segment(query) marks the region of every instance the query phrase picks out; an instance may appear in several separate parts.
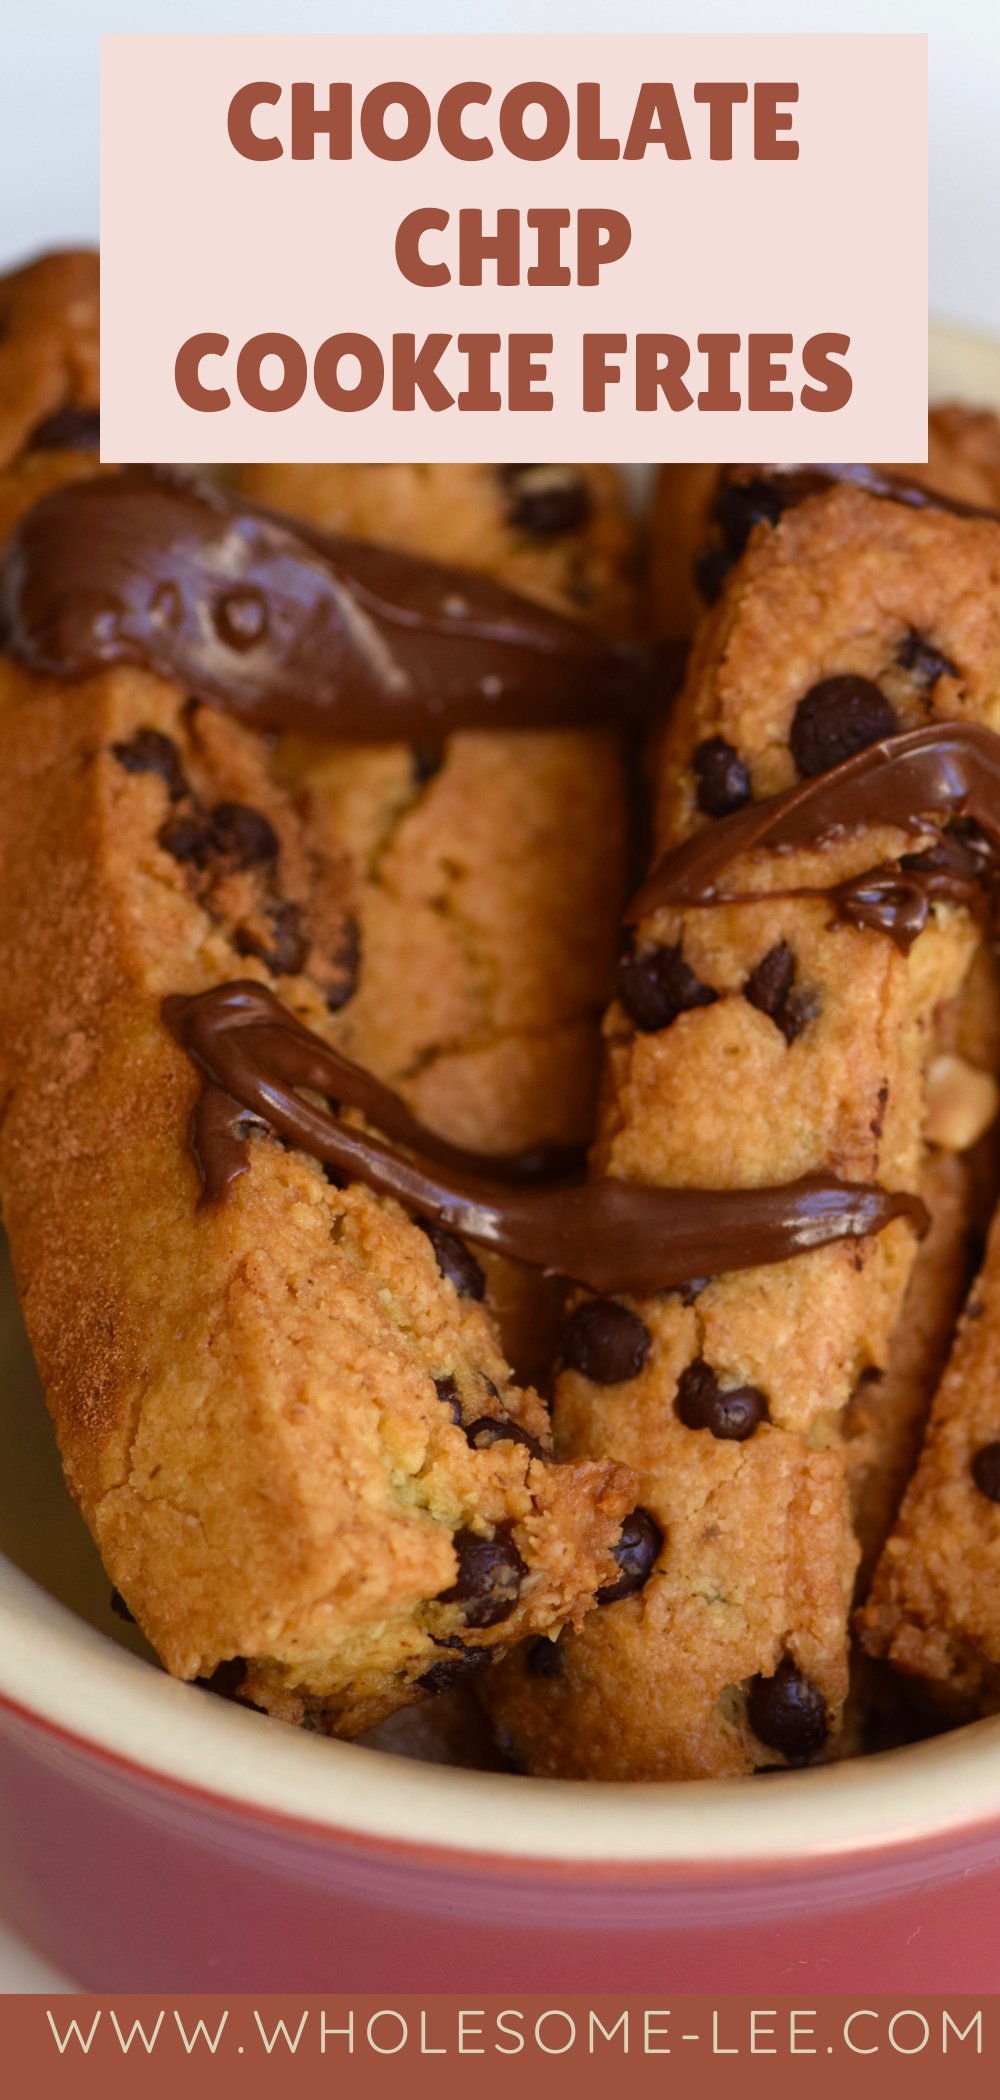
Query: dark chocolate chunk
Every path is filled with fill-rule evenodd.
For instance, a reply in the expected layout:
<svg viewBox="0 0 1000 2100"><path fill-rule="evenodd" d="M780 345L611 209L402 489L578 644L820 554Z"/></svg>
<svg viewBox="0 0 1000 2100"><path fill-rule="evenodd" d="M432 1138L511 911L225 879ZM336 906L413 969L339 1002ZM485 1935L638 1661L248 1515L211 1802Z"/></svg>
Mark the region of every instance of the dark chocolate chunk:
<svg viewBox="0 0 1000 2100"><path fill-rule="evenodd" d="M110 1608L124 1622L133 1625L137 1623L134 1617L121 1594L117 1588L113 1588L110 1597Z"/></svg>
<svg viewBox="0 0 1000 2100"><path fill-rule="evenodd" d="M140 728L129 740L112 744L113 755L126 771L133 774L153 773L159 776L166 784L171 801L181 800L188 794L188 788L176 746L169 737L149 728Z"/></svg>
<svg viewBox="0 0 1000 2100"><path fill-rule="evenodd" d="M584 1301L576 1308L567 1326L563 1347L564 1362L594 1383L608 1385L624 1383L638 1376L646 1363L650 1348L649 1332L638 1315L612 1298L596 1297Z"/></svg>
<svg viewBox="0 0 1000 2100"><path fill-rule="evenodd" d="M750 1684L747 1711L750 1725L758 1739L768 1747L783 1753L791 1764L803 1763L823 1745L829 1732L824 1697L798 1670L790 1657L785 1656L772 1677L755 1676Z"/></svg>
<svg viewBox="0 0 1000 2100"><path fill-rule="evenodd" d="M247 927L238 927L233 934L233 944L239 954L258 957L274 975L294 975L303 969L309 950L309 943L302 929L302 908L291 900L266 907L267 916L272 926L272 938L270 945Z"/></svg>
<svg viewBox="0 0 1000 2100"><path fill-rule="evenodd" d="M1000 1503L1000 1441L994 1441L981 1448L976 1454L972 1462L972 1474L977 1488L991 1501Z"/></svg>
<svg viewBox="0 0 1000 2100"><path fill-rule="evenodd" d="M698 807L706 814L715 817L722 817L743 807L750 801L752 792L748 770L735 749L721 736L713 736L703 741L695 750L693 760Z"/></svg>
<svg viewBox="0 0 1000 2100"><path fill-rule="evenodd" d="M268 819L253 807L234 801L219 804L211 814L212 853L238 871L251 867L272 865L277 860L280 850L278 837Z"/></svg>
<svg viewBox="0 0 1000 2100"><path fill-rule="evenodd" d="M791 950L783 941L768 952L751 974L744 988L744 995L750 1004L773 1020L790 1044L819 1010L819 996L812 987L794 987L795 959Z"/></svg>
<svg viewBox="0 0 1000 2100"><path fill-rule="evenodd" d="M483 1373L481 1373L482 1382L489 1396L499 1401L501 1397L498 1389L493 1382Z"/></svg>
<svg viewBox="0 0 1000 2100"><path fill-rule="evenodd" d="M28 449L57 449L79 451L98 450L100 442L100 409L65 408L41 423L33 432L28 442Z"/></svg>
<svg viewBox="0 0 1000 2100"><path fill-rule="evenodd" d="M506 1619L515 1608L518 1601L521 1581L527 1570L512 1540L500 1532L486 1540L466 1528L454 1533L452 1542L458 1559L458 1580L449 1590L440 1593L439 1602L461 1604L466 1625L478 1628L489 1627Z"/></svg>
<svg viewBox="0 0 1000 2100"><path fill-rule="evenodd" d="M263 594L251 586L235 588L217 600L213 613L213 621L217 635L224 644L240 653L250 650L266 638L268 626L267 606Z"/></svg>
<svg viewBox="0 0 1000 2100"><path fill-rule="evenodd" d="M465 1434L470 1447L479 1450L485 1450L500 1442L507 1441L524 1446L534 1457L544 1461L545 1454L540 1443L522 1427L510 1418L505 1416L500 1418L484 1416L466 1426Z"/></svg>
<svg viewBox="0 0 1000 2100"><path fill-rule="evenodd" d="M915 630L911 630L897 650L897 663L911 674L914 682L922 692L930 692L941 675L958 679L961 675L952 662L923 639Z"/></svg>
<svg viewBox="0 0 1000 2100"><path fill-rule="evenodd" d="M452 1283L459 1294L480 1301L485 1296L486 1282L484 1272L476 1257L460 1237L441 1225L428 1219L415 1218L414 1221L430 1240L441 1271Z"/></svg>
<svg viewBox="0 0 1000 2100"><path fill-rule="evenodd" d="M624 1521L619 1538L611 1551L622 1573L618 1580L601 1588L596 1597L597 1604L604 1606L634 1593L643 1588L663 1548L664 1536L660 1526L648 1511L637 1507Z"/></svg>
<svg viewBox="0 0 1000 2100"><path fill-rule="evenodd" d="M490 1664L495 1652L491 1647L467 1648L460 1641L437 1642L455 1651L434 1664L415 1681L429 1693L436 1696L466 1682Z"/></svg>
<svg viewBox="0 0 1000 2100"><path fill-rule="evenodd" d="M686 1367L679 1378L675 1405L677 1414L686 1427L695 1431L708 1430L718 1439L742 1442L752 1436L761 1422L769 1419L768 1403L764 1394L750 1385L724 1390L720 1389L715 1372L703 1359L698 1358Z"/></svg>
<svg viewBox="0 0 1000 2100"><path fill-rule="evenodd" d="M581 530L588 521L592 511L590 492L585 481L570 468L547 467L543 469L531 466L511 469L510 476L514 492L507 514L508 523L537 537L552 538Z"/></svg>
<svg viewBox="0 0 1000 2100"><path fill-rule="evenodd" d="M221 1661L209 1677L198 1677L195 1681L199 1686L227 1699L235 1699L247 1676L247 1663L241 1656Z"/></svg>
<svg viewBox="0 0 1000 2100"><path fill-rule="evenodd" d="M459 1390L455 1378L450 1374L434 1380L438 1399L450 1409L454 1424L461 1424L462 1414Z"/></svg>
<svg viewBox="0 0 1000 2100"><path fill-rule="evenodd" d="M719 996L714 989L698 980L683 959L681 947L660 947L624 958L618 967L618 998L641 1033L657 1033L669 1026L681 1013L714 1004Z"/></svg>
<svg viewBox="0 0 1000 2100"><path fill-rule="evenodd" d="M527 1644L525 1655L525 1668L531 1676L547 1680L554 1680L564 1676L566 1665L566 1656L559 1640L552 1640L543 1635L535 1638Z"/></svg>
<svg viewBox="0 0 1000 2100"><path fill-rule="evenodd" d="M202 818L191 816L180 816L167 819L159 830L157 836L159 845L179 862L206 869L212 856L212 833L210 824Z"/></svg>
<svg viewBox="0 0 1000 2100"><path fill-rule="evenodd" d="M336 982L325 987L326 1004L330 1011L337 1012L350 1000L357 988L360 965L360 930L357 920L351 915L345 918L341 943L332 959L337 975Z"/></svg>
<svg viewBox="0 0 1000 2100"><path fill-rule="evenodd" d="M897 733L898 725L894 710L876 683L864 677L847 674L824 679L811 688L796 706L790 737L791 751L801 775L815 777L849 759L870 746Z"/></svg>

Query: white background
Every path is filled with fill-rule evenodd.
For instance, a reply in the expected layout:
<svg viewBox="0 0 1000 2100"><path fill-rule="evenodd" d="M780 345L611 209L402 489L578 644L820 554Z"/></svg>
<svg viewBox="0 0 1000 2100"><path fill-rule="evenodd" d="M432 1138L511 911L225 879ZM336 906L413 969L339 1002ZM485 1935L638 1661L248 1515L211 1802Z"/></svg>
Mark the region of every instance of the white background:
<svg viewBox="0 0 1000 2100"><path fill-rule="evenodd" d="M927 31L930 36L930 296L932 312L1000 335L1000 0L760 0L614 0L514 0L275 0L40 0L1 0L0 73L4 88L0 134L0 267L50 244L96 240L98 232L98 34L104 32L369 31L573 31L690 32ZM61 1985L49 1968L5 1937L0 1927L0 1990L53 1992Z"/></svg>

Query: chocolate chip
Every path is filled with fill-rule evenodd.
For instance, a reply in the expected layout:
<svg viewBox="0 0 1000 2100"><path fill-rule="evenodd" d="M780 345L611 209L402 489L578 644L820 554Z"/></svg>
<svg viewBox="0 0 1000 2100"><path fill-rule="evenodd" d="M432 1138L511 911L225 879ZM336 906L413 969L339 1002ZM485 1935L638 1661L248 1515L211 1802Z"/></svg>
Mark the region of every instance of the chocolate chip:
<svg viewBox="0 0 1000 2100"><path fill-rule="evenodd" d="M977 1488L991 1501L1000 1503L1000 1441L994 1441L979 1449L972 1462L972 1473Z"/></svg>
<svg viewBox="0 0 1000 2100"><path fill-rule="evenodd" d="M470 1447L479 1450L486 1450L499 1443L507 1441L524 1446L534 1457L544 1461L545 1454L540 1443L518 1424L506 1416L498 1418L488 1416L479 1418L465 1427L465 1434Z"/></svg>
<svg viewBox="0 0 1000 2100"><path fill-rule="evenodd" d="M790 747L798 769L806 777L815 777L881 740L897 733L898 725L894 711L877 685L867 678L848 674L825 679L811 688L796 706L790 738Z"/></svg>
<svg viewBox="0 0 1000 2100"><path fill-rule="evenodd" d="M596 1597L597 1604L603 1606L635 1593L644 1586L663 1548L664 1536L660 1526L648 1511L636 1508L624 1521L618 1541L612 1548L612 1555L622 1572L618 1580L601 1588Z"/></svg>
<svg viewBox="0 0 1000 2100"><path fill-rule="evenodd" d="M247 1663L242 1657L236 1657L220 1662L213 1673L207 1677L199 1677L194 1681L201 1687L229 1700L235 1698L247 1675Z"/></svg>
<svg viewBox="0 0 1000 2100"><path fill-rule="evenodd" d="M189 791L176 746L169 737L149 728L140 728L129 740L112 744L113 755L126 771L132 774L155 773L166 783L171 802L183 799Z"/></svg>
<svg viewBox="0 0 1000 2100"><path fill-rule="evenodd" d="M359 924L351 915L345 919L340 944L332 959L333 965L338 974L336 983L325 986L325 998L328 1009L332 1012L337 1012L350 1000L357 988L360 964L361 941Z"/></svg>
<svg viewBox="0 0 1000 2100"><path fill-rule="evenodd" d="M280 850L278 837L268 819L254 807L233 801L219 804L211 814L212 852L237 871L256 866L272 865L277 859Z"/></svg>
<svg viewBox="0 0 1000 2100"><path fill-rule="evenodd" d="M65 408L41 423L33 432L28 442L28 449L60 449L78 451L98 450L100 441L100 409Z"/></svg>
<svg viewBox="0 0 1000 2100"><path fill-rule="evenodd" d="M159 845L180 863L194 865L201 869L206 869L212 856L212 834L210 824L204 820L193 816L184 816L166 820L159 830L157 836Z"/></svg>
<svg viewBox="0 0 1000 2100"><path fill-rule="evenodd" d="M450 1374L434 1380L438 1399L451 1410L453 1423L460 1424L462 1419L462 1412L459 1391L455 1378Z"/></svg>
<svg viewBox="0 0 1000 2100"><path fill-rule="evenodd" d="M686 1306L693 1305L698 1297L712 1279L707 1277L689 1279L686 1283L676 1287L682 1303Z"/></svg>
<svg viewBox="0 0 1000 2100"><path fill-rule="evenodd" d="M659 947L624 959L618 968L618 998L641 1033L657 1033L669 1026L681 1013L716 1003L718 995L714 989L698 980L683 959L680 945L673 947Z"/></svg>
<svg viewBox="0 0 1000 2100"><path fill-rule="evenodd" d="M262 594L252 587L242 587L230 591L218 600L214 608L213 619L217 635L224 644L242 654L254 647L266 636L268 622L267 606Z"/></svg>
<svg viewBox="0 0 1000 2100"><path fill-rule="evenodd" d="M413 746L411 759L415 784L421 787L425 785L440 771L444 761L445 749L443 744Z"/></svg>
<svg viewBox="0 0 1000 2100"><path fill-rule="evenodd" d="M113 1588L110 1597L110 1609L125 1623L133 1625L137 1623L134 1617L121 1594L117 1588Z"/></svg>
<svg viewBox="0 0 1000 2100"><path fill-rule="evenodd" d="M563 1347L564 1362L594 1383L607 1386L627 1382L641 1374L651 1348L649 1332L638 1315L613 1299L597 1297L586 1300L577 1307L567 1326Z"/></svg>
<svg viewBox="0 0 1000 2100"><path fill-rule="evenodd" d="M438 1695L466 1682L490 1664L494 1651L488 1647L470 1649L457 1641L437 1644L454 1648L455 1652L435 1663L415 1681L432 1695Z"/></svg>
<svg viewBox="0 0 1000 2100"><path fill-rule="evenodd" d="M489 1396L499 1401L501 1397L498 1389L490 1378L486 1374L481 1373L482 1382Z"/></svg>
<svg viewBox="0 0 1000 2100"><path fill-rule="evenodd" d="M716 1439L742 1442L752 1436L761 1422L769 1418L768 1402L764 1394L752 1386L743 1386L726 1390L720 1389L715 1372L703 1359L699 1358L686 1367L679 1379L675 1405L678 1418L692 1431L709 1430Z"/></svg>
<svg viewBox="0 0 1000 2100"><path fill-rule="evenodd" d="M707 606L714 606L721 595L725 580L734 565L734 560L723 547L713 547L701 554L693 563L693 573L696 589Z"/></svg>
<svg viewBox="0 0 1000 2100"><path fill-rule="evenodd" d="M957 679L961 676L953 663L921 638L915 630L911 630L897 650L897 663L911 674L914 683L921 692L929 692L942 675Z"/></svg>
<svg viewBox="0 0 1000 2100"><path fill-rule="evenodd" d="M554 1680L563 1676L566 1668L566 1656L559 1640L554 1641L545 1636L540 1636L528 1643L525 1654L525 1667L530 1675L546 1680Z"/></svg>
<svg viewBox="0 0 1000 2100"><path fill-rule="evenodd" d="M512 1540L500 1533L487 1540L469 1530L462 1529L455 1533L452 1541L459 1563L458 1579L450 1589L440 1594L439 1602L462 1604L465 1625L478 1628L489 1627L506 1619L517 1606L521 1581L527 1570Z"/></svg>
<svg viewBox="0 0 1000 2100"><path fill-rule="evenodd" d="M802 1763L822 1747L829 1732L825 1704L822 1694L798 1670L790 1657L786 1656L772 1677L754 1676L749 1689L747 1712L751 1728L762 1743L784 1754L791 1764Z"/></svg>
<svg viewBox="0 0 1000 2100"><path fill-rule="evenodd" d="M429 1239L443 1275L451 1281L459 1294L480 1301L484 1298L486 1285L485 1275L476 1257L458 1236L437 1222L416 1217L414 1221Z"/></svg>
<svg viewBox="0 0 1000 2100"><path fill-rule="evenodd" d="M768 952L751 974L744 987L744 995L750 1004L773 1020L790 1044L819 1010L819 995L812 987L794 987L795 960L791 949L783 942Z"/></svg>
<svg viewBox="0 0 1000 2100"><path fill-rule="evenodd" d="M507 512L508 524L542 538L552 538L581 530L591 517L592 503L586 481L568 469L526 466L510 470L516 492Z"/></svg>
<svg viewBox="0 0 1000 2100"><path fill-rule="evenodd" d="M753 480L742 482L723 480L714 505L714 517L722 532L725 547L733 562L743 553L753 528L760 522L776 525L786 505L785 495L780 489L766 482Z"/></svg>
<svg viewBox="0 0 1000 2100"><path fill-rule="evenodd" d="M707 815L721 817L744 807L751 799L751 785L748 770L735 749L721 736L713 736L701 742L694 752L693 761L698 807Z"/></svg>
<svg viewBox="0 0 1000 2100"><path fill-rule="evenodd" d="M233 935L233 944L240 955L252 955L261 960L273 975L294 975L303 969L309 952L309 943L302 929L302 908L291 900L267 907L266 914L271 924L273 937L270 945L251 930L243 926L237 928Z"/></svg>

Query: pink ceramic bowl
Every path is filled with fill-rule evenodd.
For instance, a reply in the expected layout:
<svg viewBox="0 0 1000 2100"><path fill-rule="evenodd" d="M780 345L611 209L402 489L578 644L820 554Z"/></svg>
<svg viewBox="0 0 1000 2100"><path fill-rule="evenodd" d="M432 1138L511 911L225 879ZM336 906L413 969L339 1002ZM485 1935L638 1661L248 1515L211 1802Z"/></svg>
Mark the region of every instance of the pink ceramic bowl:
<svg viewBox="0 0 1000 2100"><path fill-rule="evenodd" d="M1000 1991L1000 1717L912 1747L834 1767L737 1782L636 1786L551 1783L424 1764L296 1732L166 1677L108 1609L108 1582L65 1492L8 1274L0 1271L0 1907L16 1930L70 1976L92 1990L601 1991ZM1000 349L950 332L932 336L932 392L1000 401Z"/></svg>

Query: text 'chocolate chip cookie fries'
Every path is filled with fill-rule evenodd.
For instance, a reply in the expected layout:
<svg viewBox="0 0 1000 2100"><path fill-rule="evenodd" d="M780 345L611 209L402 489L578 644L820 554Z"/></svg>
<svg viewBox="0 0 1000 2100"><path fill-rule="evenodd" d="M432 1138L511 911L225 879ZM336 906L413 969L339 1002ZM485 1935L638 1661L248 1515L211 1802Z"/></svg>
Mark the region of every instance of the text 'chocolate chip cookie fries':
<svg viewBox="0 0 1000 2100"><path fill-rule="evenodd" d="M1000 522L835 484L835 469L806 500L775 499L699 632L661 770L658 829L661 860L629 914L633 936L607 1023L607 1073L593 1171L631 1181L752 1192L821 1172L920 1197L928 1086L994 921L1000 786ZM567 1327L553 1415L557 1450L616 1457L633 1466L646 1519L644 1587L590 1616L581 1631L519 1652L490 1675L483 1692L521 1762L535 1772L638 1779L729 1774L831 1754L848 1685L848 1616L858 1552L850 1512L840 1418L852 1395L887 1369L918 1242L916 1215L841 1241L728 1274L726 1260L705 1261L677 1291L580 1301Z"/></svg>

